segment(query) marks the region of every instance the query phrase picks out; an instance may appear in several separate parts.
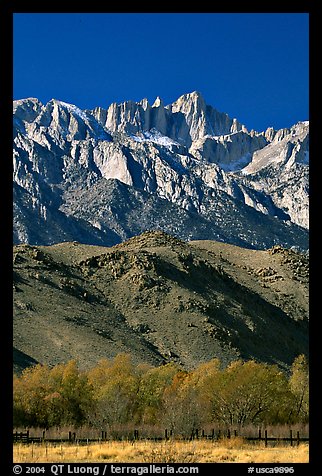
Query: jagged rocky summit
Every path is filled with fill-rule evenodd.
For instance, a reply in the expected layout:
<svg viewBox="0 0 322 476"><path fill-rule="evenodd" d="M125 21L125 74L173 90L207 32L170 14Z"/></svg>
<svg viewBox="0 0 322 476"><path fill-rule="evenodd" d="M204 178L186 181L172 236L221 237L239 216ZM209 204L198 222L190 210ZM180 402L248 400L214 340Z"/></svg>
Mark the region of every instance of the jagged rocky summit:
<svg viewBox="0 0 322 476"><path fill-rule="evenodd" d="M262 132L250 131L238 121L206 104L200 93L192 92L167 105L158 97L151 106L146 98L139 102L127 101L120 104L113 103L107 109L82 110L73 105L53 99L44 105L35 97L14 101L13 115L14 123L13 155L14 165L14 243L27 243L35 245L47 245L64 241L75 241L91 244L111 246L150 229L159 229L185 240L210 239L250 248L264 249L277 245L308 250L308 224L309 122L299 122L289 129L274 130L270 128Z"/></svg>

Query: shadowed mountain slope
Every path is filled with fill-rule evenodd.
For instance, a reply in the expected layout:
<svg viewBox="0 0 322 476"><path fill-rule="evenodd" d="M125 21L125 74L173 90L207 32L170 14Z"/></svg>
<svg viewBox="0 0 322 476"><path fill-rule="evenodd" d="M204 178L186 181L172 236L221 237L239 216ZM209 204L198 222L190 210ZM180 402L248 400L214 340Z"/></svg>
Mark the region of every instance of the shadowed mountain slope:
<svg viewBox="0 0 322 476"><path fill-rule="evenodd" d="M224 365L237 358L250 359L277 364L287 369L297 355L308 352L308 258L303 254L277 247L265 251L253 250L212 241L186 242L159 231L149 231L112 247L87 245L76 242L66 242L49 246L33 246L22 244L14 246L14 338L16 370L36 361L52 365L75 358L83 369L94 366L99 359L112 357L121 352L131 353L136 362L147 362L154 365L174 361L187 369L218 356Z"/></svg>

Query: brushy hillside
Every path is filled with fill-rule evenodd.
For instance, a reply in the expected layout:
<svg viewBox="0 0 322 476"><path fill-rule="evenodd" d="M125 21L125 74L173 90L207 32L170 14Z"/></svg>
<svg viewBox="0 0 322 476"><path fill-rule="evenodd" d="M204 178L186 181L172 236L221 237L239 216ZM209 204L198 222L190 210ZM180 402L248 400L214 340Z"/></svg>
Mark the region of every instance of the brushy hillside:
<svg viewBox="0 0 322 476"><path fill-rule="evenodd" d="M173 362L185 369L190 369L213 358L219 358L224 366L237 359L252 359L277 365L287 370L298 355L308 353L308 259L305 255L278 247L263 251L251 250L212 241L184 242L162 232L150 231L110 248L86 245L75 242L67 242L46 247L42 246L18 245L14 247L14 339L16 371L36 362L53 365L75 359L82 368L90 368L103 358L111 358L122 352L130 353L136 362L158 365Z"/></svg>

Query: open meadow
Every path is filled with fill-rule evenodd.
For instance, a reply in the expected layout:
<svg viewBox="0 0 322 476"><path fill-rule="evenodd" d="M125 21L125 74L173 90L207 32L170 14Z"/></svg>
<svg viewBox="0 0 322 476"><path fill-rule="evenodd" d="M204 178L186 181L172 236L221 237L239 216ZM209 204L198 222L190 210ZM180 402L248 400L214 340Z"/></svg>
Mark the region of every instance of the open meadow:
<svg viewBox="0 0 322 476"><path fill-rule="evenodd" d="M159 442L143 440L137 441L110 441L85 445L73 444L52 444L48 443L38 444L14 444L13 451L13 459L15 463L29 462L34 463L57 463L61 462L76 463L84 462L131 463L213 463L217 462L256 463L309 463L309 445L302 443L298 446L282 445L277 445L265 447L263 443L250 443L238 437L230 439L224 439L215 442L205 440L183 441L172 440Z"/></svg>

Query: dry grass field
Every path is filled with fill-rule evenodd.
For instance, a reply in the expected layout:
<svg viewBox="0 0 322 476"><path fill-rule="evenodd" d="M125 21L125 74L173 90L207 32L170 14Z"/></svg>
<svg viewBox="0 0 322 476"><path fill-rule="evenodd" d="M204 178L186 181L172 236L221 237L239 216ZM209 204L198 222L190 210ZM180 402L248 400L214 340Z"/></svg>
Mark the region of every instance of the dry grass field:
<svg viewBox="0 0 322 476"><path fill-rule="evenodd" d="M172 441L154 442L142 440L133 442L125 441L114 441L83 445L71 444L55 445L47 443L41 444L15 444L13 450L13 459L15 463L24 462L42 463L46 462L53 463L65 462L72 463L86 462L127 463L213 463L217 462L256 463L309 463L309 444L302 444L293 447L289 445L265 447L263 443L257 444L251 444L238 437L217 442L204 440L192 441Z"/></svg>

